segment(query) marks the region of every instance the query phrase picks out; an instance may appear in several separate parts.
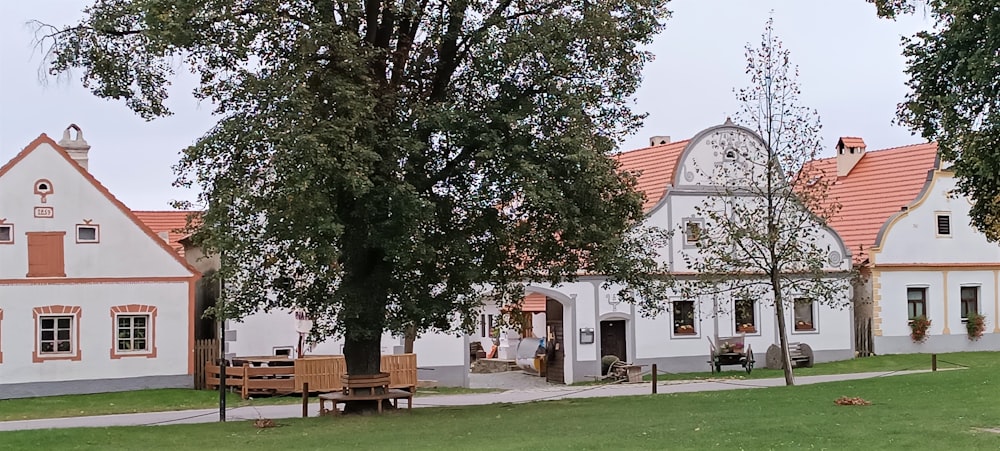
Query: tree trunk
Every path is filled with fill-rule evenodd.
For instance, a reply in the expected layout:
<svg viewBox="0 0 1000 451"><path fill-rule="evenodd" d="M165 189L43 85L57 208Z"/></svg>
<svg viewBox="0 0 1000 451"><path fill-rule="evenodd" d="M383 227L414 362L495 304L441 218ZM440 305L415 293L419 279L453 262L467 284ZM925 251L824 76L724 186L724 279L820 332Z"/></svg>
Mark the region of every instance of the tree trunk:
<svg viewBox="0 0 1000 451"><path fill-rule="evenodd" d="M342 322L344 329L344 355L348 375L374 375L381 372L381 336L384 330L388 293L383 287L387 286L391 272L384 260L384 253L377 249L363 248L354 251L350 257L345 260L345 273L340 288L344 298ZM345 404L344 413L357 413L375 411L377 407L377 401L352 401ZM391 403L387 401L382 406L391 408Z"/></svg>
<svg viewBox="0 0 1000 451"><path fill-rule="evenodd" d="M414 352L414 344L416 337L416 328L414 324L406 328L404 336L404 353L410 354Z"/></svg>
<svg viewBox="0 0 1000 451"><path fill-rule="evenodd" d="M774 294L775 309L779 335L779 339L782 356L784 378L787 386L795 385L794 380L794 376L788 347L787 330L784 313L784 301L781 292L781 282L777 272L772 270L771 279L771 283Z"/></svg>

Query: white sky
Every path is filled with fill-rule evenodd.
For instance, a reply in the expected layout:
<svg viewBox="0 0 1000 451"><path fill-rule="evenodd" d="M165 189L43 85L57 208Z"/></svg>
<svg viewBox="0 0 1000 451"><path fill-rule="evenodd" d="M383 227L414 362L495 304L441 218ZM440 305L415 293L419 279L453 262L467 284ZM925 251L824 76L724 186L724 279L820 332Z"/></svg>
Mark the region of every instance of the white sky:
<svg viewBox="0 0 1000 451"><path fill-rule="evenodd" d="M738 109L732 89L746 85L744 49L747 42L757 44L769 12L774 12L776 32L790 51L794 63L801 67L802 105L817 109L824 125L823 136L831 151L839 136L862 136L871 150L921 142L904 128L892 125L896 107L906 94L900 38L932 25L924 16L907 17L897 22L877 19L873 6L862 0L674 0L669 4L675 15L650 49L657 58L645 68L643 84L637 95L636 111L649 112L644 128L625 142L622 149L644 147L650 135L670 135L674 141L689 138L702 129L721 123ZM42 82L38 71L43 57L33 46L33 30L24 24L32 18L56 25L76 22L88 0L38 0L29 2L0 0L0 165L6 162L42 132L58 141L65 126L78 123L91 146L90 171L131 209L169 209L170 200L195 198L192 192L170 186L174 178L171 168L184 147L191 144L214 124L209 105L200 105L189 94L194 82L189 76L175 80L174 97L168 102L175 115L147 123L130 112L122 103L96 98L75 79Z"/></svg>

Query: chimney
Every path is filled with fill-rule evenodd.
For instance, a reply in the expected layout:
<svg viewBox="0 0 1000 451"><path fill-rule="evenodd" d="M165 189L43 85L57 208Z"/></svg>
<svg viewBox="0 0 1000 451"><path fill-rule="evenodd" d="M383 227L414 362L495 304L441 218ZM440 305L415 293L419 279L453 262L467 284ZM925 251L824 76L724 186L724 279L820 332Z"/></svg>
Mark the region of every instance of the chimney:
<svg viewBox="0 0 1000 451"><path fill-rule="evenodd" d="M57 143L66 150L70 157L74 160L84 169L88 170L88 154L90 149L90 145L86 141L83 136L82 131L76 124L70 124L64 131L62 139ZM76 130L76 137L71 140L71 130Z"/></svg>
<svg viewBox="0 0 1000 451"><path fill-rule="evenodd" d="M650 146L656 146L668 144L671 142L670 136L653 136L649 138Z"/></svg>
<svg viewBox="0 0 1000 451"><path fill-rule="evenodd" d="M861 137L840 137L836 146L837 156L837 173L838 177L846 177L856 165L863 157L866 149L866 145Z"/></svg>

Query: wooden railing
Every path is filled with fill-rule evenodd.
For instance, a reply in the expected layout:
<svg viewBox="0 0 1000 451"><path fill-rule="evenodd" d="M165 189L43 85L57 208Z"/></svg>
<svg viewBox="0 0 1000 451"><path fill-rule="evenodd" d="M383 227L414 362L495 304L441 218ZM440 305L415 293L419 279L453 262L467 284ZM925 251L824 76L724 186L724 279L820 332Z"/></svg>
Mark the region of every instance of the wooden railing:
<svg viewBox="0 0 1000 451"><path fill-rule="evenodd" d="M343 390L343 379L346 374L346 363L342 354L333 356L307 356L294 360L294 366L276 366L254 367L246 363L242 366L226 367L226 386L231 389L240 391L245 400L252 394L268 393L276 394L301 393L303 384L307 383L311 392L330 392ZM390 388L415 391L417 379L416 354L411 354L381 355L381 371L390 374ZM209 360L205 366L205 386L212 389L217 389L220 383L219 379L220 367Z"/></svg>

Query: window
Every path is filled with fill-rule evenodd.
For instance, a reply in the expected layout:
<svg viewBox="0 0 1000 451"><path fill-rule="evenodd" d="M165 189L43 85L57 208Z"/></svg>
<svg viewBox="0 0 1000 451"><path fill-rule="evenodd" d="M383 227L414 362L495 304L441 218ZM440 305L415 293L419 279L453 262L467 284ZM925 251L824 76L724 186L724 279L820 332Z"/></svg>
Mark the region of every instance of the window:
<svg viewBox="0 0 1000 451"><path fill-rule="evenodd" d="M82 224L76 225L76 243L99 243L100 239L100 229L98 225Z"/></svg>
<svg viewBox="0 0 1000 451"><path fill-rule="evenodd" d="M696 334L695 323L694 301L674 301L672 304L673 308L674 322L674 333L684 335L692 335Z"/></svg>
<svg viewBox="0 0 1000 451"><path fill-rule="evenodd" d="M0 224L0 244L14 244L14 232L12 224Z"/></svg>
<svg viewBox="0 0 1000 451"><path fill-rule="evenodd" d="M961 318L963 322L967 322L970 314L978 314L979 292L979 287L975 286L964 286L960 288Z"/></svg>
<svg viewBox="0 0 1000 451"><path fill-rule="evenodd" d="M746 299L735 300L734 307L734 312L735 330L739 333L756 333L756 311L755 301Z"/></svg>
<svg viewBox="0 0 1000 451"><path fill-rule="evenodd" d="M937 236L951 236L950 221L950 215L946 213L937 213Z"/></svg>
<svg viewBox="0 0 1000 451"><path fill-rule="evenodd" d="M702 236L704 222L699 219L684 219L684 227L685 247L691 247L695 246Z"/></svg>
<svg viewBox="0 0 1000 451"><path fill-rule="evenodd" d="M926 298L927 288L907 288L907 299L908 319L911 320L921 317L926 318Z"/></svg>
<svg viewBox="0 0 1000 451"><path fill-rule="evenodd" d="M815 303L813 299L807 298L796 298L794 301L794 330L799 331L815 331L814 305Z"/></svg>
<svg viewBox="0 0 1000 451"><path fill-rule="evenodd" d="M28 258L28 270L27 277L65 277L63 244L65 237L65 232L28 232L27 236Z"/></svg>
<svg viewBox="0 0 1000 451"><path fill-rule="evenodd" d="M294 347L273 347L273 356L286 356L290 357L293 352Z"/></svg>
<svg viewBox="0 0 1000 451"><path fill-rule="evenodd" d="M52 305L43 307L34 307L33 312L36 335L33 356L33 362L38 363L50 360L81 360L79 344L80 334L79 330L81 310L79 306Z"/></svg>
<svg viewBox="0 0 1000 451"><path fill-rule="evenodd" d="M157 312L156 306L132 304L111 307L111 315L114 320L113 327L113 343L111 351L111 358L116 359L126 357L144 357L151 358L156 357L155 336L155 323Z"/></svg>

